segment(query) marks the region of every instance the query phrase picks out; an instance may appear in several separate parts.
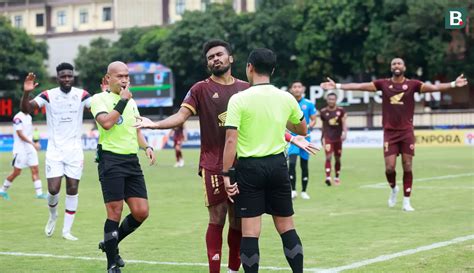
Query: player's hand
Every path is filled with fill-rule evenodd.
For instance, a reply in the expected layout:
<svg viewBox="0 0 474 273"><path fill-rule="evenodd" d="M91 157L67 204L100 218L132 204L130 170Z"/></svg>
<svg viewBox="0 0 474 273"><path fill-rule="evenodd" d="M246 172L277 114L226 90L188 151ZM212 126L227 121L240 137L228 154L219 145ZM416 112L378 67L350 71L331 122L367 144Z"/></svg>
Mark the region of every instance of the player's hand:
<svg viewBox="0 0 474 273"><path fill-rule="evenodd" d="M320 85L323 89L328 90L336 89L336 84L331 78L327 77L327 80L329 81L321 83L321 85Z"/></svg>
<svg viewBox="0 0 474 273"><path fill-rule="evenodd" d="M321 149L314 144L305 139L305 137L303 136L298 136L300 135L293 137L292 143L298 147L313 155L316 155L317 152Z"/></svg>
<svg viewBox="0 0 474 273"><path fill-rule="evenodd" d="M156 124L148 118L140 116L136 116L135 118L136 120L135 124L132 126L139 129L141 128L145 128L152 129L156 128Z"/></svg>
<svg viewBox="0 0 474 273"><path fill-rule="evenodd" d="M462 87L468 84L468 82L466 78L465 78L463 74L461 74L461 75L457 77L455 81L456 85L456 87Z"/></svg>
<svg viewBox="0 0 474 273"><path fill-rule="evenodd" d="M126 99L128 100L132 98L132 94L129 89L130 84L128 83L125 87L121 87L121 89L120 94L119 94L122 99Z"/></svg>
<svg viewBox="0 0 474 273"><path fill-rule="evenodd" d="M23 88L24 92L30 92L34 90L39 84L40 83L35 82L36 78L36 76L35 74L30 72L25 79Z"/></svg>
<svg viewBox="0 0 474 273"><path fill-rule="evenodd" d="M109 87L107 79L104 76L101 81L100 87L102 91L103 92L107 91L107 90Z"/></svg>
<svg viewBox="0 0 474 273"><path fill-rule="evenodd" d="M146 148L146 150L145 150L147 158L150 160L150 166L154 165L156 161L156 157L153 150L150 148Z"/></svg>
<svg viewBox="0 0 474 273"><path fill-rule="evenodd" d="M239 194L239 191L237 183L231 184L230 179L231 178L227 176L223 176L224 184L225 189L228 196L228 198L233 204L234 202L232 196Z"/></svg>
<svg viewBox="0 0 474 273"><path fill-rule="evenodd" d="M342 132L341 137L341 141L344 142L345 141L347 137L347 133L346 132Z"/></svg>

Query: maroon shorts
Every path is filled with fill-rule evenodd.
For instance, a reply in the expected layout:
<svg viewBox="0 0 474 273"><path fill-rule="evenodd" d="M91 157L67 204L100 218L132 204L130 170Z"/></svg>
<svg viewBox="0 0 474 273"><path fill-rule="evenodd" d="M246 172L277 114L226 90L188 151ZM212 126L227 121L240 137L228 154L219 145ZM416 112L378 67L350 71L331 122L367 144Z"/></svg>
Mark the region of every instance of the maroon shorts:
<svg viewBox="0 0 474 273"><path fill-rule="evenodd" d="M336 141L324 140L324 146L326 155L334 153L334 156L339 157L342 155L342 141Z"/></svg>
<svg viewBox="0 0 474 273"><path fill-rule="evenodd" d="M415 152L415 138L413 130L404 130L400 131L394 130L384 130L384 156L386 157L392 155L406 154L414 156Z"/></svg>
<svg viewBox="0 0 474 273"><path fill-rule="evenodd" d="M219 204L226 201L228 197L225 189L222 175L218 172L207 170L202 168L200 172L201 174L203 183L205 202L205 204L207 207Z"/></svg>

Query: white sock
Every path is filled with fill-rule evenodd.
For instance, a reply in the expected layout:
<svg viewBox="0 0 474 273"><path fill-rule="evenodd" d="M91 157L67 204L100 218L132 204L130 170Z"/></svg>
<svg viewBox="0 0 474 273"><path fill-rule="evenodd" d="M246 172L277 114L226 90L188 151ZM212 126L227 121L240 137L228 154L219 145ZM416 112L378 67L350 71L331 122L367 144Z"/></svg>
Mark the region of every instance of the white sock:
<svg viewBox="0 0 474 273"><path fill-rule="evenodd" d="M2 187L0 191L1 192L6 192L12 184L12 182L6 179L5 179Z"/></svg>
<svg viewBox="0 0 474 273"><path fill-rule="evenodd" d="M78 194L74 195L66 195L65 206L65 213L63 229L63 234L69 233L71 232L71 228L74 221L75 214L78 206Z"/></svg>
<svg viewBox="0 0 474 273"><path fill-rule="evenodd" d="M403 197L403 200L404 204L410 204L410 197Z"/></svg>
<svg viewBox="0 0 474 273"><path fill-rule="evenodd" d="M56 218L57 216L57 207L59 199L59 194L53 195L51 195L48 191L48 203L50 214L53 218Z"/></svg>
<svg viewBox="0 0 474 273"><path fill-rule="evenodd" d="M41 195L43 194L42 189L42 185L41 180L37 179L39 180L34 181L33 184L34 182L34 186L36 193L36 195Z"/></svg>

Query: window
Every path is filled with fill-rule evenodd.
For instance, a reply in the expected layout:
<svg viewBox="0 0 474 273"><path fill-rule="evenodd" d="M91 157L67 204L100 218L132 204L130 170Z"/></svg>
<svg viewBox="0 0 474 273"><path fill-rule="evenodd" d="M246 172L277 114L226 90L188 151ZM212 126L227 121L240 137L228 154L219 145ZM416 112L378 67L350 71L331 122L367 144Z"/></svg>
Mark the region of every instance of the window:
<svg viewBox="0 0 474 273"><path fill-rule="evenodd" d="M181 15L184 13L186 4L185 1L186 0L176 0L176 14Z"/></svg>
<svg viewBox="0 0 474 273"><path fill-rule="evenodd" d="M66 11L58 11L57 14L57 24L58 26L62 26L66 25Z"/></svg>
<svg viewBox="0 0 474 273"><path fill-rule="evenodd" d="M112 8L110 7L104 7L103 10L102 18L104 22L109 21L113 20L112 19Z"/></svg>
<svg viewBox="0 0 474 273"><path fill-rule="evenodd" d="M36 27L43 27L44 25L44 14L40 13L41 14L36 14Z"/></svg>
<svg viewBox="0 0 474 273"><path fill-rule="evenodd" d="M20 15L15 15L14 18L14 26L17 28L21 28L22 26L22 16Z"/></svg>
<svg viewBox="0 0 474 273"><path fill-rule="evenodd" d="M79 16L79 22L80 24L84 24L88 23L88 11L86 10L81 10Z"/></svg>
<svg viewBox="0 0 474 273"><path fill-rule="evenodd" d="M201 10L204 11L208 8L210 4L210 0L202 0L201 5Z"/></svg>

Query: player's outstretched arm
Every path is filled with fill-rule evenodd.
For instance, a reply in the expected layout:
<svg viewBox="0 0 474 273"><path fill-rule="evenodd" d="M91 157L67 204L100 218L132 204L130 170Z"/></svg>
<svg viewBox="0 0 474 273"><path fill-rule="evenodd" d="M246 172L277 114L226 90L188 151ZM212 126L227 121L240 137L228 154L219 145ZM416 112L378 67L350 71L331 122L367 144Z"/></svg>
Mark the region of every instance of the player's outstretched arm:
<svg viewBox="0 0 474 273"><path fill-rule="evenodd" d="M145 117L136 117L137 120L134 126L137 128L160 129L168 129L176 127L182 125L192 114L191 110L185 107L181 107L179 111L165 119L157 122L154 122L149 119Z"/></svg>
<svg viewBox="0 0 474 273"><path fill-rule="evenodd" d="M37 87L39 83L35 82L36 78L36 75L30 72L25 79L23 89L24 91L21 99L21 103L20 107L22 112L26 113L30 113L39 108L38 104L33 100L30 100L30 93Z"/></svg>
<svg viewBox="0 0 474 273"><path fill-rule="evenodd" d="M436 92L440 91L441 92L449 90L454 88L467 86L468 82L466 78L465 78L463 74L462 74L456 78L456 80L449 83L445 83L433 84L426 83L422 84L420 92Z"/></svg>
<svg viewBox="0 0 474 273"><path fill-rule="evenodd" d="M375 86L372 82L358 83L343 83L345 84L336 83L330 78L328 76L327 80L329 81L321 83L321 87L326 90L332 90L336 89L345 90L353 90L366 91L373 92L377 91L377 90Z"/></svg>

